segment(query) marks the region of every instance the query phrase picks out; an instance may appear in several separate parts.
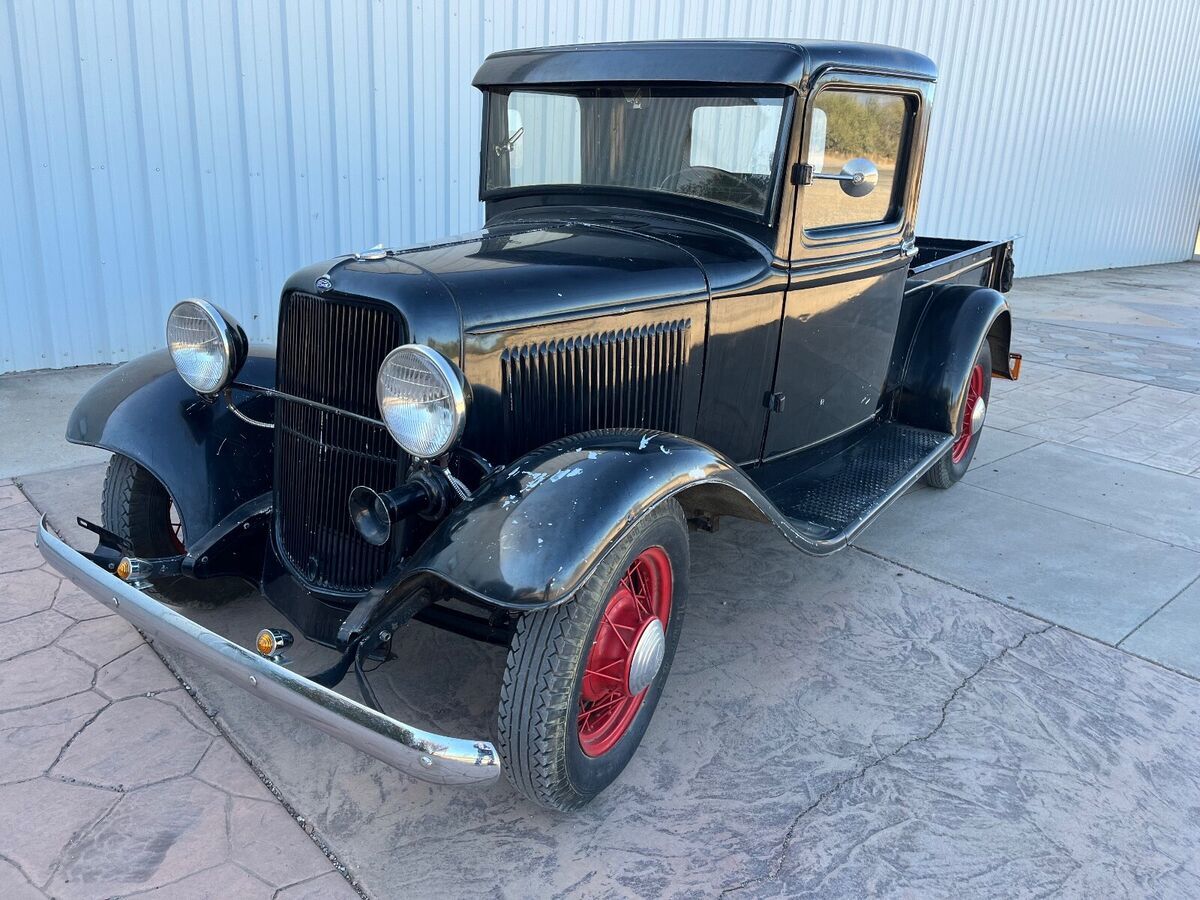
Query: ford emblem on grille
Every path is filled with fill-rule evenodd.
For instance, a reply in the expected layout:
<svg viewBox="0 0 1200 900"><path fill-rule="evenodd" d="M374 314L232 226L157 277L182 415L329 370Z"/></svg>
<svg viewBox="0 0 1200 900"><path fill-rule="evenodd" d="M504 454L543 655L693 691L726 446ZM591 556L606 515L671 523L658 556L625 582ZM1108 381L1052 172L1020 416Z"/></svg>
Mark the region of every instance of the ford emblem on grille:
<svg viewBox="0 0 1200 900"><path fill-rule="evenodd" d="M320 292L328 292L332 287L332 279L327 275L322 275L315 280L315 289Z"/></svg>

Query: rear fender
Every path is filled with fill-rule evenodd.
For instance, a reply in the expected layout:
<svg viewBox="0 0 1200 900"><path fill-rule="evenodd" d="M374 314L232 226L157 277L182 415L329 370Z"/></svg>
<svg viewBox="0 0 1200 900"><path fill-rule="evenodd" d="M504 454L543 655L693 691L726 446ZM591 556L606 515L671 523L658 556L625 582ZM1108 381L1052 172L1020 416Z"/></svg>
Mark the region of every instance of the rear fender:
<svg viewBox="0 0 1200 900"><path fill-rule="evenodd" d="M430 573L460 591L494 606L523 610L550 607L570 598L627 530L657 504L674 496L687 512L730 515L775 524L795 546L819 555L835 549L797 531L733 462L705 444L673 434L628 430L607 430L579 434L548 444L495 473L445 520L415 553L405 574Z"/></svg>
<svg viewBox="0 0 1200 900"><path fill-rule="evenodd" d="M272 489L272 430L248 424L230 411L225 398L203 399L178 376L168 351L161 350L126 363L97 382L78 402L68 421L67 440L127 456L152 473L169 491L180 516L189 546L242 505ZM237 381L271 389L274 385L275 368L273 347L252 347ZM268 397L235 390L238 408L254 418L272 420L272 400Z"/></svg>
<svg viewBox="0 0 1200 900"><path fill-rule="evenodd" d="M909 425L954 434L962 417L962 405L965 401L964 387L979 347L986 338L989 342L995 372L1008 376L1011 321L1008 304L1000 293L990 288L966 285L936 285L931 288L931 295L912 341L894 400L893 413L897 420Z"/></svg>

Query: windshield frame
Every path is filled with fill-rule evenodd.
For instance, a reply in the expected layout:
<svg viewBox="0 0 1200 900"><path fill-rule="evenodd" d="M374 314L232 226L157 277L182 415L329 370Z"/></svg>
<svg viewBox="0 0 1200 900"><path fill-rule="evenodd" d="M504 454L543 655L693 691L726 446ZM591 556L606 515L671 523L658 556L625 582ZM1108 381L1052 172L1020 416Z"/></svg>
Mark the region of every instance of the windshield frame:
<svg viewBox="0 0 1200 900"><path fill-rule="evenodd" d="M734 85L706 82L671 82L547 84L549 83L496 85L482 88L483 102L479 174L479 199L486 203L533 198L568 203L578 200L612 199L634 201L640 206L660 206L667 212L700 212L773 229L778 225L780 208L787 177L792 127L797 107L797 91L787 86L772 84ZM783 100L766 205L762 213L719 201L659 189L588 183L544 183L505 187L488 187L494 97L519 92L529 92L576 95L614 89L625 91L643 89L671 91L701 91L714 98L740 96Z"/></svg>

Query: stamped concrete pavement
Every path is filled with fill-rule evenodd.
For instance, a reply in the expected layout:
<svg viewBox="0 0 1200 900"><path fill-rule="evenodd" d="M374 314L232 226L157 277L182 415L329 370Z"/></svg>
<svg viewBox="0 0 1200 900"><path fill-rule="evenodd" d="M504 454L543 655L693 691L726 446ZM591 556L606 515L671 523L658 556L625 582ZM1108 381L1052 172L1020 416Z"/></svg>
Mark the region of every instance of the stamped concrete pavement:
<svg viewBox="0 0 1200 900"><path fill-rule="evenodd" d="M128 896L286 898L357 896L332 862L306 834L134 628L42 564L32 542L38 514L12 482L0 481L0 761L0 898Z"/></svg>
<svg viewBox="0 0 1200 900"><path fill-rule="evenodd" d="M572 816L544 813L523 802L502 782L484 789L447 789L411 781L181 661L177 665L233 742L270 780L374 896L615 896L1068 895L1200 896L1200 561L1196 446L1185 439L1198 406L1184 376L1200 368L1193 352L1167 366L1176 382L1163 384L1153 334L1106 331L1142 282L1191 293L1156 305L1184 309L1200 302L1200 266L1123 271L1118 286L1102 287L1114 273L1056 276L1041 306L1040 278L1020 283L1012 298L1027 371L1016 386L995 381L992 409L971 474L949 493L921 487L902 499L847 552L819 560L800 556L768 528L736 522L694 538L688 619L676 664L645 742L627 772L594 805ZM490 734L504 652L416 625L397 637L395 660L373 676L384 706L404 719L463 735ZM102 467L18 480L56 522L95 512ZM1102 288L1093 329L1101 351L1154 373L1152 378L1117 377L1072 349L1081 329L1061 309L1076 293L1091 301L1098 281ZM194 613L206 624L245 642L263 625L286 624L259 599L250 595ZM328 651L298 640L296 667L307 671L329 660ZM1171 345L1185 345L1190 313L1181 313ZM1026 345L1032 327L1044 336Z"/></svg>

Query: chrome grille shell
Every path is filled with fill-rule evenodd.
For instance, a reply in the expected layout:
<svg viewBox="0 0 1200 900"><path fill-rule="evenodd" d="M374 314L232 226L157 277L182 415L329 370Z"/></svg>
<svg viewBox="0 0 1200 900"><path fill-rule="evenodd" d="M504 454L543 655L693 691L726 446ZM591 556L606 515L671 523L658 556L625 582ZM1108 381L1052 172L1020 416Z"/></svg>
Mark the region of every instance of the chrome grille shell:
<svg viewBox="0 0 1200 900"><path fill-rule="evenodd" d="M405 341L405 327L397 311L388 305L334 295L316 296L294 291L284 296L280 310L277 355L277 389L292 397L275 397L275 523L278 549L293 573L317 589L358 594L369 590L386 572L396 553L394 546L375 547L362 539L354 529L347 510L347 497L360 483L382 492L402 481L409 460L383 426L308 405L305 400L377 420L375 385L379 365L388 352Z"/></svg>

